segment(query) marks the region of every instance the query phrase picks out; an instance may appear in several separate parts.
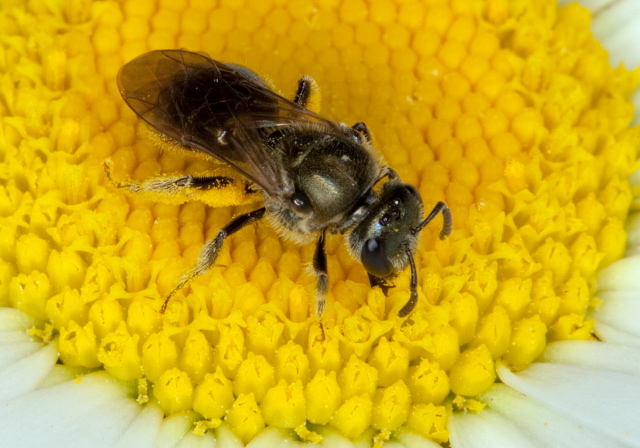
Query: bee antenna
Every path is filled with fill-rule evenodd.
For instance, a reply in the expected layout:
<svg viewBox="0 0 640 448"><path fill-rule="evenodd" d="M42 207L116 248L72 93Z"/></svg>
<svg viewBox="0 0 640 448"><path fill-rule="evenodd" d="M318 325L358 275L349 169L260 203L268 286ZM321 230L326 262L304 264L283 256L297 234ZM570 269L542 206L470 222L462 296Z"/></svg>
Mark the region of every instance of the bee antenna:
<svg viewBox="0 0 640 448"><path fill-rule="evenodd" d="M440 233L440 239L443 239L450 235L452 231L452 218L450 210L446 204L447 203L440 201L436 205L426 218L416 227L410 230L414 234L419 232L431 221L440 213L442 213L444 222L443 227Z"/></svg>

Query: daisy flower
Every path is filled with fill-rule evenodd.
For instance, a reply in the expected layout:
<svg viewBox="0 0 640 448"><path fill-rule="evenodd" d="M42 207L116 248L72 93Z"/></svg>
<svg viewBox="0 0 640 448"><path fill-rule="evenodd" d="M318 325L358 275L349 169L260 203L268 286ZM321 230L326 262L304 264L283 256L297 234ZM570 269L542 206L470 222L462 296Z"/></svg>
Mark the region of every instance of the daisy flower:
<svg viewBox="0 0 640 448"><path fill-rule="evenodd" d="M640 6L632 1L585 1L581 3L520 0L344 0L163 0L121 1L3 0L0 4L0 366L0 441L15 447L169 447L316 446L333 447L640 446L640 308L636 299L640 219L634 214L640 133L633 125L634 99L640 74L635 28ZM195 263L202 245L237 214L260 207L241 182L192 197L133 194L120 187L178 173L238 173L182 154L155 138L122 100L115 79L121 66L148 50L182 48L252 68L290 98L300 75L310 75L320 86L321 97L308 107L337 122L366 122L385 161L418 190L428 211L440 200L450 204L454 231L447 240L439 240L440 223L424 228L416 255L419 303L406 319L397 315L409 296L410 272L401 272L387 295L369 285L364 267L350 256L340 235L327 239L330 285L321 328L315 315L315 279L305 267L313 258L314 244L299 246L284 240L265 222L250 226L226 240L215 266L172 297L165 314L159 313L165 298Z"/></svg>

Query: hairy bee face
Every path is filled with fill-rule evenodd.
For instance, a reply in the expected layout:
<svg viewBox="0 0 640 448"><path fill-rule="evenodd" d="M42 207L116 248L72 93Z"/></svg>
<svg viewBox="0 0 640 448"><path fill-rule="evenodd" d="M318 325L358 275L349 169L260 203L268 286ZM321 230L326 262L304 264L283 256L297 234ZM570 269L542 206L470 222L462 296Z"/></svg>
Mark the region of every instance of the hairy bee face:
<svg viewBox="0 0 640 448"><path fill-rule="evenodd" d="M421 199L417 191L413 186L396 182L387 182L383 187L379 200L366 216L353 230L348 237L349 244L352 251L371 275L382 278L390 277L405 269L408 264L407 250L413 251L418 243L417 235L412 231L422 222L423 208Z"/></svg>

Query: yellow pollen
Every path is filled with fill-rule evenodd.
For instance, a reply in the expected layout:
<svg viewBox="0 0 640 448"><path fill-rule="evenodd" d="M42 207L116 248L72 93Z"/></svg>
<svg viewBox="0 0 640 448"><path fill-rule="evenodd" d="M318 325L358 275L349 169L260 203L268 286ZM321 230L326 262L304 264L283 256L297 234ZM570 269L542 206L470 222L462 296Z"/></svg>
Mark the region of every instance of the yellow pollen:
<svg viewBox="0 0 640 448"><path fill-rule="evenodd" d="M297 1L48 1L7 1L0 11L0 237L0 304L26 312L38 323L32 334L56 345L62 363L75 373L102 369L121 381L138 382L133 401L158 404L166 415L190 412L197 436L224 425L246 444L265 428L278 428L303 441L320 443L328 432L379 446L406 431L446 445L448 416L459 410L481 412L483 404L473 399L495 384L498 364L520 371L537 359L551 340L592 339L595 274L623 255L626 237L624 225L634 195L627 181L638 157L638 129L628 127L634 111L629 99L640 73L608 66L606 52L589 32L589 13L574 3L557 10L554 0L530 7L503 0L402 2L397 0ZM183 48L254 69L286 97L292 97L300 75L310 75L322 90L311 98L309 108L339 123L366 122L385 161L420 192L427 212L439 201L447 201L453 216L453 235L440 241L441 217L422 229L415 257L418 279L418 305L406 320L397 314L409 297L410 269L396 277L387 295L370 285L364 267L350 256L341 235L327 235L329 290L322 320L315 316L314 244L298 245L284 239L263 219L226 240L214 267L174 295L163 315L159 311L165 298L196 263L201 246L238 214L259 208L261 198L233 168L188 154L175 142L149 131L122 100L115 80L119 67L145 51L168 48ZM211 190L158 192L157 182L180 175L224 176L233 182Z"/></svg>

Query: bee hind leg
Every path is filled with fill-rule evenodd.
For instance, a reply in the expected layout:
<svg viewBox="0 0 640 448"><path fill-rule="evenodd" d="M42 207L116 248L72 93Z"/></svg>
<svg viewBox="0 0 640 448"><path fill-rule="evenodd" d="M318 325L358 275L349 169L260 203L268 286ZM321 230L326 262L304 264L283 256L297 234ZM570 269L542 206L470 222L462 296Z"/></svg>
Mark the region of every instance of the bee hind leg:
<svg viewBox="0 0 640 448"><path fill-rule="evenodd" d="M298 84L296 92L294 97L293 102L305 108L313 91L315 82L313 79L305 75L298 80Z"/></svg>
<svg viewBox="0 0 640 448"><path fill-rule="evenodd" d="M142 181L136 181L130 180L122 181L114 179L111 174L111 170L109 164L105 163L104 167L106 176L110 183L117 188L127 192L139 194L140 193L153 195L152 199L159 201L163 199L169 200L184 196L184 200L190 200L189 194L189 190L208 190L225 188L233 184L236 181L232 178L224 176L165 176L157 177Z"/></svg>
<svg viewBox="0 0 640 448"><path fill-rule="evenodd" d="M321 317L325 306L327 292L329 283L328 282L327 261L325 249L325 234L323 230L317 242L313 260L313 267L317 276L316 297L316 313L317 317Z"/></svg>
<svg viewBox="0 0 640 448"><path fill-rule="evenodd" d="M266 210L265 207L240 215L235 218L222 228L214 238L206 242L200 251L196 266L187 274L183 276L178 284L166 298L161 308L161 313L164 313L171 298L194 278L199 275L207 272L213 265L226 238L245 227L259 220L264 216Z"/></svg>

